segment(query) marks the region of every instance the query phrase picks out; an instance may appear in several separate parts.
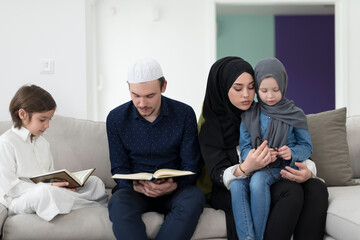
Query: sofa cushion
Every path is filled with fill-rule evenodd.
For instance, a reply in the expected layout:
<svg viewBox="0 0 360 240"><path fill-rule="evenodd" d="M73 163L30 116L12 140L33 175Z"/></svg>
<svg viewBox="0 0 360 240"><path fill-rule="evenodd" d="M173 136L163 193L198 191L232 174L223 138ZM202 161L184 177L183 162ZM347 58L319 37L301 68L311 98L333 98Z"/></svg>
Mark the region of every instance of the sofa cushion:
<svg viewBox="0 0 360 240"><path fill-rule="evenodd" d="M0 238L1 240L2 227L6 219L8 214L8 210L7 209L4 205L0 204Z"/></svg>
<svg viewBox="0 0 360 240"><path fill-rule="evenodd" d="M10 121L0 121L0 135L1 135L6 131L11 128L12 124L12 122Z"/></svg>
<svg viewBox="0 0 360 240"><path fill-rule="evenodd" d="M147 212L142 215L142 219L145 224L146 228L146 232L149 239L155 239L163 223L164 219L164 215L156 212Z"/></svg>
<svg viewBox="0 0 360 240"><path fill-rule="evenodd" d="M359 239L360 233L360 208L358 207L360 198L360 186L349 186L345 187L328 187L329 195L329 204L326 222L326 233L335 239L350 240Z"/></svg>
<svg viewBox="0 0 360 240"><path fill-rule="evenodd" d="M350 160L351 166L353 170L353 177L356 178L360 178L360 137L359 139L360 133L360 116L353 116L347 118L346 127L347 125L347 135L349 150Z"/></svg>
<svg viewBox="0 0 360 240"><path fill-rule="evenodd" d="M55 115L50 123L50 127L43 135L46 140L49 141L52 155L54 160L54 166L56 170L65 168L71 171L78 171L92 168L96 168L94 175L102 179L108 189L115 186L115 182L111 177L111 172L106 129L105 123L78 119L56 115Z"/></svg>
<svg viewBox="0 0 360 240"><path fill-rule="evenodd" d="M193 239L212 239L216 236L218 239L222 238L226 239L227 235L226 228L226 224L225 215L224 211L220 210L216 210L212 208L209 208L205 207L201 216L200 217L199 222L192 238Z"/></svg>
<svg viewBox="0 0 360 240"><path fill-rule="evenodd" d="M71 171L79 171L95 167L96 169L94 175L102 179L107 188L113 188L115 185L115 181L111 178L110 165L106 128L105 123L88 120L84 120L55 115L50 123L50 127L43 135L46 140L49 141L52 155L54 160L54 166L56 170L63 169L67 169ZM11 128L13 122L9 121L0 121L0 135Z"/></svg>
<svg viewBox="0 0 360 240"><path fill-rule="evenodd" d="M70 212L72 213L56 216L51 222L44 221L35 214L24 214L9 216L4 226L3 233L3 238L6 239L95 239L115 239L112 230L112 225L109 219L107 208L103 207L93 207L91 208L84 208Z"/></svg>
<svg viewBox="0 0 360 240"><path fill-rule="evenodd" d="M91 208L84 208L72 211L71 213L57 216L50 222L44 221L35 214L25 214L10 216L5 223L3 239L52 239L100 239L104 240L108 239L115 240L112 229L112 225L108 215L108 209L104 207L93 207ZM154 239L156 236L163 222L163 215L153 212L150 212L143 214L142 218L146 226L146 231L149 238Z"/></svg>
<svg viewBox="0 0 360 240"><path fill-rule="evenodd" d="M307 115L308 124L313 146L313 152L311 156L312 160L316 163L317 170L317 174L319 177L324 179L327 186L335 186L354 185L355 183L353 179L353 172L350 166L349 152L347 143L346 124L346 108L342 108L336 110L328 111L316 114L311 114Z"/></svg>
<svg viewBox="0 0 360 240"><path fill-rule="evenodd" d="M56 216L52 221L48 222L41 219L35 214L26 214L10 216L5 223L4 228L4 233L3 238L8 240L15 239L36 239L40 240L45 239L104 239L115 239L112 230L112 224L109 219L108 214L108 209L103 207L94 207L92 208L84 208L75 210L68 214L60 215ZM225 213L221 210L217 210L210 208L205 208L199 220L199 223L192 238L193 240L200 239L212 239L215 237L218 239L226 239ZM146 226L146 232L150 240L154 240L163 222L164 215L154 212L148 212L143 214L142 218Z"/></svg>

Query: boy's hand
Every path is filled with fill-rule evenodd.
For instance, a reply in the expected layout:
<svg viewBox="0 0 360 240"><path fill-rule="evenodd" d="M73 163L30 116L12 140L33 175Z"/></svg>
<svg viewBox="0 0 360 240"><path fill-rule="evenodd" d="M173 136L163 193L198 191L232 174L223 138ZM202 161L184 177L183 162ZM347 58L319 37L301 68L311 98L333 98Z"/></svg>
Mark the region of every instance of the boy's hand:
<svg viewBox="0 0 360 240"><path fill-rule="evenodd" d="M278 149L277 156L280 157L285 160L291 160L291 156L292 157L290 148L287 146L286 145L282 146L282 147Z"/></svg>
<svg viewBox="0 0 360 240"><path fill-rule="evenodd" d="M76 192L79 190L76 188L68 188L69 183L67 182L54 182L50 184L53 186L64 188L71 191Z"/></svg>

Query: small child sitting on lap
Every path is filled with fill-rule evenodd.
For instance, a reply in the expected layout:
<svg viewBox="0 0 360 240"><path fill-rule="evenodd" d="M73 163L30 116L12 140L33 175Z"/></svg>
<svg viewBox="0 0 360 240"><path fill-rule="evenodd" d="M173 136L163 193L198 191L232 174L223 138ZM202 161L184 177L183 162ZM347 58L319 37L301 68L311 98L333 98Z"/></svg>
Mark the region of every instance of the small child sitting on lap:
<svg viewBox="0 0 360 240"><path fill-rule="evenodd" d="M47 221L52 220L57 214L65 214L73 210L85 207L96 206L106 206L107 196L103 182L98 178L94 176L90 177L82 188L76 189L66 188L69 182L45 183L40 183L36 184L29 180L30 177L52 171L54 171L53 162L49 144L42 135L49 126L49 122L53 116L56 109L56 104L50 93L35 85L22 87L17 91L10 104L9 110L13 121L13 127L0 136L0 203L9 208L9 215L35 213L41 218Z"/></svg>
<svg viewBox="0 0 360 240"><path fill-rule="evenodd" d="M248 181L233 181L230 186L231 195L238 195L244 192L250 192L250 198L239 198L239 201L233 201L233 210L236 223L244 224L247 223L249 232L240 232L245 226L237 226L238 236L248 235L251 239L263 239L271 202L270 187L274 182L282 178L280 172L285 166L296 168L295 162L300 162L309 158L312 152L312 144L305 114L301 109L295 106L293 102L285 98L285 94L288 81L287 73L282 63L277 58L268 58L259 62L255 68L255 88L259 102L252 105L250 109L242 114L242 120L240 128L240 138L239 142L241 154L241 158L245 159L251 149L255 148L260 145L263 141L267 140L269 148L271 149L274 162L270 163L268 166L253 173Z"/></svg>

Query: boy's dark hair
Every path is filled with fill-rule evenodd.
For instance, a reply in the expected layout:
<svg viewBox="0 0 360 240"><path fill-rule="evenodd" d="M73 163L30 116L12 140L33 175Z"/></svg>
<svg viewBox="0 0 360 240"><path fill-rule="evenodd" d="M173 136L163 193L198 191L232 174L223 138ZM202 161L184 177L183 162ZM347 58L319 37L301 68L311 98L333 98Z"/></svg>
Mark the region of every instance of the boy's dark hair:
<svg viewBox="0 0 360 240"><path fill-rule="evenodd" d="M18 113L20 109L24 109L28 115L31 121L32 114L38 112L45 112L56 109L56 103L50 93L38 86L34 85L24 85L17 91L10 103L9 108L10 114L15 127L20 129L22 125L22 121L20 118Z"/></svg>

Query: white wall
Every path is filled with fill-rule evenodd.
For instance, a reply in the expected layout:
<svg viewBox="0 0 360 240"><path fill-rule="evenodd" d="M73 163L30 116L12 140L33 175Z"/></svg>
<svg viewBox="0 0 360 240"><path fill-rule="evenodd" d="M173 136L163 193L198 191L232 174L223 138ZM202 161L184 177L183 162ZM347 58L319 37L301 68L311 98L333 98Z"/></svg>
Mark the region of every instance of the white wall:
<svg viewBox="0 0 360 240"><path fill-rule="evenodd" d="M356 0L251 0L199 0L195 1L187 0L182 1L174 0L134 0L130 2L125 0L103 0L98 2L98 47L98 76L103 87L98 93L99 100L97 110L99 120L104 120L108 112L117 105L129 100L126 82L126 69L129 63L134 59L145 56L152 56L159 60L163 68L165 76L169 81L169 87L165 95L185 102L191 105L199 116L209 68L214 61L216 52L215 45L215 4L237 4L267 6L272 4L291 5L319 5L334 4L336 12L336 41L336 108L347 106L349 115L360 115L360 96L357 92L359 85L357 70L360 61L358 57L360 53L360 34L359 30L360 17L358 13L360 9L360 1ZM154 20L154 11L159 13L159 20ZM110 13L112 8L116 14Z"/></svg>
<svg viewBox="0 0 360 240"><path fill-rule="evenodd" d="M0 120L11 120L8 111L8 107L11 99L19 87L25 84L35 84L44 88L52 94L58 105L57 114L79 118L87 118L86 60L85 39L85 0L0 0ZM40 61L43 57L54 59L55 63L54 74L40 74Z"/></svg>
<svg viewBox="0 0 360 240"><path fill-rule="evenodd" d="M347 12L346 15L348 21L347 32L349 37L345 39L347 47L346 52L349 53L345 55L346 59L345 63L349 63L344 67L344 71L348 71L346 89L344 99L345 99L345 103L348 108L348 115L360 115L360 73L359 69L360 65L360 14L359 16L360 8L360 1L356 0L348 0Z"/></svg>
<svg viewBox="0 0 360 240"><path fill-rule="evenodd" d="M336 104L336 108L347 107L347 116L360 115L360 95L358 92L360 85L358 70L360 62L360 30L360 15L358 14L360 10L360 0L275 0L211 0L218 4L236 4L265 6L288 5L294 6L305 5L335 5L335 52ZM319 89L319 94L321 94L321 89ZM306 97L306 93L304 93L304 97Z"/></svg>
<svg viewBox="0 0 360 240"><path fill-rule="evenodd" d="M126 78L126 68L131 61L139 57L148 56L154 57L161 63L165 76L168 80L168 88L165 95L185 102L191 105L199 116L204 95L208 71L215 58L215 3L243 3L251 0L248 0L95 0L0 0L0 120L9 120L8 105L16 90L25 83L36 83L52 93L59 106L57 114L79 118L86 118L104 120L108 112L116 106L130 99L127 91ZM358 91L360 85L358 70L360 63L360 25L360 0L320 0L314 1L252 0L251 3L262 4L279 3L283 4L301 2L308 4L335 3L336 24L336 107L348 106L348 115L360 115L360 95ZM40 66L39 62L41 58L55 58L55 74L49 75L40 74ZM89 75L102 76L103 86L102 90L96 91L92 84L100 84L92 81ZM98 31L94 42L88 40L92 35L89 31L95 27ZM159 14L158 20L154 22L153 7L157 7ZM94 15L85 15L92 9L96 10ZM115 7L115 15L111 14L111 7ZM89 2L96 4L90 9L88 5Z"/></svg>
<svg viewBox="0 0 360 240"><path fill-rule="evenodd" d="M208 19L210 1L200 0L195 1L191 0L160 0L156 1L142 0L102 0L97 3L98 35L98 75L100 83L103 87L99 92L98 119L105 120L109 111L115 107L130 100L126 76L129 64L136 59L146 57L152 57L158 60L162 67L165 77L168 81L168 86L164 95L184 102L192 106L196 113L200 113L204 96L208 71L214 58L215 50L211 44L215 40L210 34L209 27L216 19Z"/></svg>

